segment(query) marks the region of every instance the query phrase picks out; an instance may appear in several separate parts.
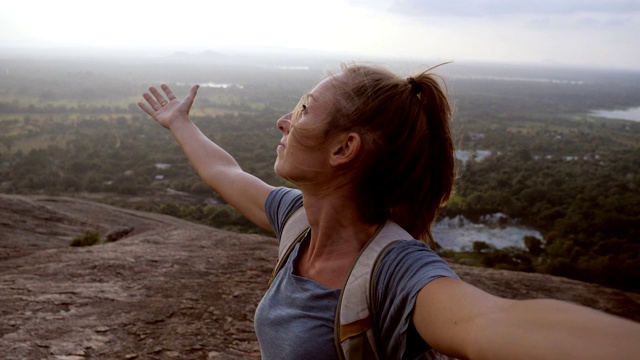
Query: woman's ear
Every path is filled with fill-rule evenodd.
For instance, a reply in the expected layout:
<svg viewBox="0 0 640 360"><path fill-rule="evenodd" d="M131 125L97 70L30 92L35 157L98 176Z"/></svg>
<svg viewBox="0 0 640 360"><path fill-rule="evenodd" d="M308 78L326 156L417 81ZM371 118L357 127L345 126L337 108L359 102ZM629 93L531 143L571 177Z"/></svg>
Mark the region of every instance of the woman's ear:
<svg viewBox="0 0 640 360"><path fill-rule="evenodd" d="M354 132L346 133L338 135L331 150L330 163L333 166L338 166L349 163L351 161L357 156L362 146L362 140L359 134Z"/></svg>

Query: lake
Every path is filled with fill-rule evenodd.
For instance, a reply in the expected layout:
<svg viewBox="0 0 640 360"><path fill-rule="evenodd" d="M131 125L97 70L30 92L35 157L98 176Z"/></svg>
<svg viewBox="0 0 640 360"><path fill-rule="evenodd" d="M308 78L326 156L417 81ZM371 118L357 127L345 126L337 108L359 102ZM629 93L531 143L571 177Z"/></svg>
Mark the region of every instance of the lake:
<svg viewBox="0 0 640 360"><path fill-rule="evenodd" d="M640 107L636 107L632 108L629 108L625 110L593 110L591 113L596 116L615 119L620 119L629 120L633 121L640 122Z"/></svg>
<svg viewBox="0 0 640 360"><path fill-rule="evenodd" d="M455 157L463 163L463 165L471 159L475 159L475 161L479 162L491 155L491 151L487 150L455 150Z"/></svg>
<svg viewBox="0 0 640 360"><path fill-rule="evenodd" d="M534 236L539 239L543 239L542 234L535 230L515 225L506 225L502 226L490 224L474 223L461 216L453 218L446 218L439 221L432 227L432 233L436 241L442 248L455 251L468 250L472 250L472 245L474 241L481 241L491 244L497 248L502 248L510 246L525 248L523 236Z"/></svg>

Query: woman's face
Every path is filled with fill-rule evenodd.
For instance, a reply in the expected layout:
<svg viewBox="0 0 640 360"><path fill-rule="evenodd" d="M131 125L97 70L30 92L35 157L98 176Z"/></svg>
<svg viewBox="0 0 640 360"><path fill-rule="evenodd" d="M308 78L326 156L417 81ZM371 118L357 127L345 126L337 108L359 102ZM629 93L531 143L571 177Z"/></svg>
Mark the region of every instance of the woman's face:
<svg viewBox="0 0 640 360"><path fill-rule="evenodd" d="M278 128L283 134L281 141L277 149L277 157L274 167L275 172L281 177L297 184L319 181L327 172L329 164L329 150L326 132L333 103L332 97L334 89L329 77L319 84L309 93L305 94L293 112L285 115L277 121Z"/></svg>

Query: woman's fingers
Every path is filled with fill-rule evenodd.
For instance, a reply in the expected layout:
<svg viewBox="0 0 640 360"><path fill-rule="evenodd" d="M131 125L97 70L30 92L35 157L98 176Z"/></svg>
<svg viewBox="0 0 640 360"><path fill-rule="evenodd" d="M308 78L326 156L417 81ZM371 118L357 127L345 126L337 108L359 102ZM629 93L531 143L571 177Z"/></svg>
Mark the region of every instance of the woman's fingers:
<svg viewBox="0 0 640 360"><path fill-rule="evenodd" d="M153 117L154 111L153 109L149 107L150 106L142 102L138 102L137 105L144 111L149 115Z"/></svg>
<svg viewBox="0 0 640 360"><path fill-rule="evenodd" d="M157 89L153 87L148 90L152 93L151 94L147 93L143 93L143 97L147 103L142 102L138 102L138 106L145 112L155 118L155 113L161 109L165 105L168 103L160 94Z"/></svg>
<svg viewBox="0 0 640 360"><path fill-rule="evenodd" d="M163 83L161 86L162 89L165 93L166 94L169 101L176 99L176 97L168 85Z"/></svg>
<svg viewBox="0 0 640 360"><path fill-rule="evenodd" d="M190 109L197 94L199 87L199 85L194 85L190 90L188 94L185 98L184 101L187 105L188 106L188 110L187 111Z"/></svg>
<svg viewBox="0 0 640 360"><path fill-rule="evenodd" d="M152 111L157 111L167 104L171 100L175 99L176 97L166 85L162 84L166 87L165 93L168 89L167 96L170 100L165 100L164 96L154 87L149 88L149 93L144 93L143 98L147 101L148 105L141 103L137 104L144 110L151 115Z"/></svg>
<svg viewBox="0 0 640 360"><path fill-rule="evenodd" d="M168 102L163 96L155 87L152 87L149 89L151 93L152 94L159 105L162 106L166 105ZM153 105L151 102L150 104L153 106Z"/></svg>
<svg viewBox="0 0 640 360"><path fill-rule="evenodd" d="M146 102L138 102L139 107L148 114L157 119L160 114L168 114L170 110L179 113L188 113L196 95L199 87L198 85L193 86L183 101L179 101L169 86L163 83L160 87L164 94L164 95L155 87L150 87L148 92L143 93L143 97ZM171 102L172 106L168 106Z"/></svg>
<svg viewBox="0 0 640 360"><path fill-rule="evenodd" d="M138 105L144 110L151 115L155 111L160 107L156 100L148 93L143 93L143 97L146 101L148 103L139 102Z"/></svg>
<svg viewBox="0 0 640 360"><path fill-rule="evenodd" d="M182 100L178 99L168 85L162 83L160 88L164 94L156 87L150 87L148 92L142 94L146 103L142 101L137 104L141 109L161 124L164 128L170 128L171 124L179 120L188 115L198 89L198 84L192 87L186 97Z"/></svg>

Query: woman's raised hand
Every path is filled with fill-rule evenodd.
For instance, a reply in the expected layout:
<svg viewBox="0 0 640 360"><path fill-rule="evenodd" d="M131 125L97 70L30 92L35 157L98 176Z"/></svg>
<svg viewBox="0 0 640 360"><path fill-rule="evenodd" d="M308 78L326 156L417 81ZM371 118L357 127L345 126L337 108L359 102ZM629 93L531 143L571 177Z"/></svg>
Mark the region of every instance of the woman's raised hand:
<svg viewBox="0 0 640 360"><path fill-rule="evenodd" d="M143 96L147 103L142 102L138 102L138 106L157 121L164 127L169 129L174 122L187 117L196 95L199 87L198 85L193 86L187 95L182 101L178 100L168 85L162 83L161 88L164 92L166 96L162 95L159 90L154 87L149 88L149 93L144 93Z"/></svg>
<svg viewBox="0 0 640 360"><path fill-rule="evenodd" d="M139 102L138 106L162 125L169 130L182 148L192 166L210 188L222 195L224 199L238 210L251 221L266 230L273 231L264 210L265 199L274 188L256 177L243 171L233 157L222 148L207 138L189 118L188 115L198 90L198 85L193 86L184 99L178 100L167 84L162 84L160 88L164 93L154 87L150 88L148 93L142 94L146 102Z"/></svg>

